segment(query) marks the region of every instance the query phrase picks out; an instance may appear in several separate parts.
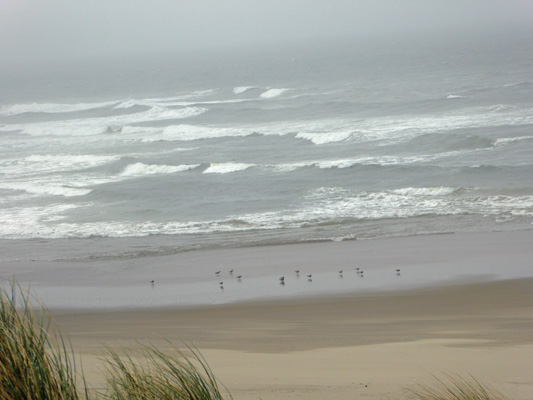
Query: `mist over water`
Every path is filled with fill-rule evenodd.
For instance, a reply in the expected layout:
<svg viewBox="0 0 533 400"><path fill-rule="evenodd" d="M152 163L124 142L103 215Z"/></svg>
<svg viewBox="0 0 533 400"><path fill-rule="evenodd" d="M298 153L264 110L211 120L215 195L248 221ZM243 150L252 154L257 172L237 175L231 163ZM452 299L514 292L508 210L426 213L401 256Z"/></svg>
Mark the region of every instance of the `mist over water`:
<svg viewBox="0 0 533 400"><path fill-rule="evenodd" d="M118 257L169 253L200 248L324 240L343 240L449 232L530 229L533 221L533 45L526 34L501 38L485 36L412 41L390 40L365 44L347 41L325 46L309 45L291 48L191 54L190 58L156 57L137 64L128 59L80 70L66 66L55 71L44 70L40 79L25 80L24 71L4 86L0 99L0 233L3 245L46 239L50 258ZM54 246L69 250L54 257ZM2 258L9 259L15 252L7 251ZM99 245L86 250L96 239Z"/></svg>

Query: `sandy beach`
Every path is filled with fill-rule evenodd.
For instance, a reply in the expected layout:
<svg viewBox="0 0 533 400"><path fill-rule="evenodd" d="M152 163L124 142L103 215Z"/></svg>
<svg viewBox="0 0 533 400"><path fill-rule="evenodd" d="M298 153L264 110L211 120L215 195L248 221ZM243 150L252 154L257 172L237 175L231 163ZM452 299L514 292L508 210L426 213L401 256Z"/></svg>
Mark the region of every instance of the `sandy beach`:
<svg viewBox="0 0 533 400"><path fill-rule="evenodd" d="M247 297L212 304L115 307L51 307L60 330L71 339L75 353L80 356L89 382L95 388L103 386L101 357L105 354L104 346L137 348L142 342L168 348L168 340L180 346L183 342L195 345L205 357L216 375L236 399L409 399L406 387L431 381L431 375L470 374L506 393L513 399L531 399L533 394L533 275L531 231L457 235L441 235L356 242L330 243L194 252L161 258L144 259L141 263L160 266L151 270L157 282L149 289L155 292L164 285L163 293L182 287L169 277L163 285L171 261L190 264L188 284L210 285L216 293L244 286L250 281L276 287L271 296ZM328 282L327 289L279 295L278 290L288 288L297 278L288 274L283 288L277 281L277 276L285 271L293 271L303 258L309 262L308 268L318 277L311 282L300 276L301 283L313 285L322 278ZM114 270L104 285L103 274L94 274L90 287L112 288L119 283L134 293L137 289L132 273ZM217 265L230 266L246 271L247 280L218 289L218 281L229 277L212 277L212 268ZM352 266L341 279L337 272L319 268L326 259L335 259L338 264L348 263L351 254L351 264L365 265L365 278L359 277ZM75 288L82 277L67 273L68 267L54 265L55 276L34 273L33 285L43 289L62 270ZM379 271L397 281L406 279L410 284L391 286L396 281L383 278L379 285L333 288L331 282L354 280L358 285L380 277ZM408 276L425 269L425 277L435 272L437 280L418 278L410 282ZM108 266L112 271L114 262L100 262L101 272ZM438 274L443 268L451 271L447 278ZM396 275L393 268L401 264L401 275ZM261 265L270 265L270 272L261 271ZM208 271L206 282L199 277Z"/></svg>

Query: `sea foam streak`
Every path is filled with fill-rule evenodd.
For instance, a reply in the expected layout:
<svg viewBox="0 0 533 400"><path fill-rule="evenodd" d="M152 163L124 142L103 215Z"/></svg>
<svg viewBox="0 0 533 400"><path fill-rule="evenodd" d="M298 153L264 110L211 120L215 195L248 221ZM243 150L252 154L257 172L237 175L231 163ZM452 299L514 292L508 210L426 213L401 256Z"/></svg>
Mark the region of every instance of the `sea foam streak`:
<svg viewBox="0 0 533 400"><path fill-rule="evenodd" d="M141 163L129 164L120 175L127 177L136 177L148 175L161 174L166 174L186 171L197 167L201 164L181 165L149 165Z"/></svg>
<svg viewBox="0 0 533 400"><path fill-rule="evenodd" d="M272 88L264 92L259 96L262 98L272 98L277 97L281 95L291 89L285 88Z"/></svg>
<svg viewBox="0 0 533 400"><path fill-rule="evenodd" d="M254 166L254 164L240 163L233 163L230 162L226 163L211 163L209 167L203 172L206 174L223 174L235 172L242 171Z"/></svg>
<svg viewBox="0 0 533 400"><path fill-rule="evenodd" d="M239 87L236 87L233 89L233 93L236 94L241 94L251 89L255 89L254 88L253 86L243 86Z"/></svg>
<svg viewBox="0 0 533 400"><path fill-rule="evenodd" d="M67 223L62 221L70 209L78 206L66 205L52 205L47 207L11 208L2 210L2 218L3 222L0 226L0 237L40 237L55 238L101 236L117 237L162 234L170 235L244 231L302 227L334 221L338 224L342 221L374 220L388 218L404 218L425 215L458 215L463 214L489 216L497 216L507 212L510 218L518 216L533 217L533 196L482 195L476 189L460 188L405 188L391 191L357 192L344 188L320 188L310 192L299 207L284 210L233 215L226 218L204 221L174 221L160 222L146 221L142 222L114 221L83 223ZM452 194L459 189L463 189L463 195L456 197L445 194L446 191Z"/></svg>
<svg viewBox="0 0 533 400"><path fill-rule="evenodd" d="M19 159L7 159L0 161L0 165L2 169L1 173L12 178L18 175L40 175L46 173L64 171L73 171L86 169L96 167L116 161L121 158L116 155L57 155L46 154L44 155L33 155Z"/></svg>
<svg viewBox="0 0 533 400"><path fill-rule="evenodd" d="M88 189L71 187L59 184L39 184L35 182L5 182L0 184L0 188L18 191L24 191L28 193L39 195L62 196L67 197L84 196L92 192L92 189Z"/></svg>
<svg viewBox="0 0 533 400"><path fill-rule="evenodd" d="M0 116L8 116L31 112L34 113L66 113L101 108L115 104L115 102L102 102L100 103L80 103L68 104L46 103L37 103L17 104L0 106Z"/></svg>
<svg viewBox="0 0 533 400"><path fill-rule="evenodd" d="M33 136L82 136L101 135L109 132L111 127L120 127L124 125L146 122L152 122L168 120L181 119L196 116L204 113L206 109L195 107L191 107L180 109L172 109L164 107L155 106L147 110L142 112L104 117L69 120L28 124L11 125L8 127L22 130L23 133Z"/></svg>

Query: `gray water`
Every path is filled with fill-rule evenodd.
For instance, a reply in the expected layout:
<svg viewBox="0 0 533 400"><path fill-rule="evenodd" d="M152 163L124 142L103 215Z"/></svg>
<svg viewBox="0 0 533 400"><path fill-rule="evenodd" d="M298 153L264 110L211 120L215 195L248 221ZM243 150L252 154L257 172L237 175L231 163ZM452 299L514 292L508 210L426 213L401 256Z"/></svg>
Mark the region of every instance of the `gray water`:
<svg viewBox="0 0 533 400"><path fill-rule="evenodd" d="M3 260L112 258L164 254L201 248L352 239L453 232L531 229L533 218L533 45L530 32L518 32L504 38L489 34L466 38L331 43L280 49L271 48L122 60L50 67L37 71L31 66L3 75L0 99L0 235Z"/></svg>

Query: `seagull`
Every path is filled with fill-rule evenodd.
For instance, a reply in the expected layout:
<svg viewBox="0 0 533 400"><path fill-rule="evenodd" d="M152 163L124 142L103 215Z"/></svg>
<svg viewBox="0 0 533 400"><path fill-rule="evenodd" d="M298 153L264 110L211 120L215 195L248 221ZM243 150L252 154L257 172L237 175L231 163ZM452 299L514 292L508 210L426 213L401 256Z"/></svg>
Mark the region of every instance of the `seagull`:
<svg viewBox="0 0 533 400"><path fill-rule="evenodd" d="M214 274L218 276L221 272L220 270L214 273Z"/></svg>

